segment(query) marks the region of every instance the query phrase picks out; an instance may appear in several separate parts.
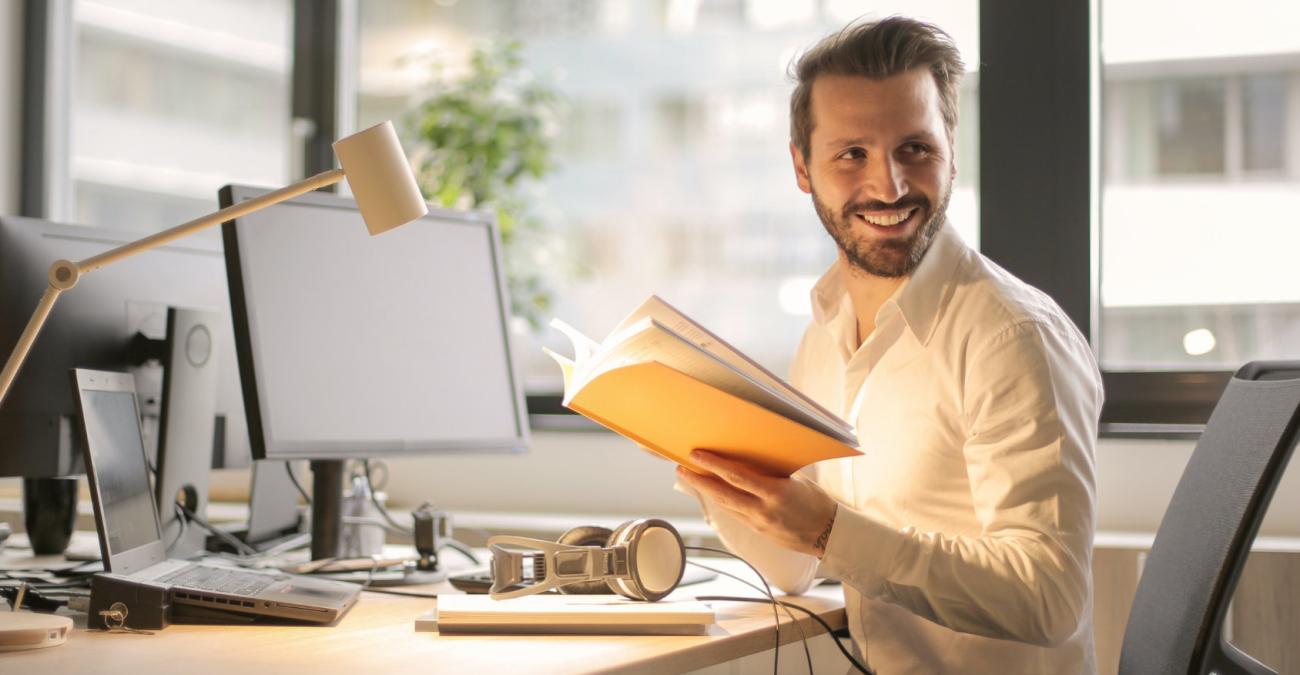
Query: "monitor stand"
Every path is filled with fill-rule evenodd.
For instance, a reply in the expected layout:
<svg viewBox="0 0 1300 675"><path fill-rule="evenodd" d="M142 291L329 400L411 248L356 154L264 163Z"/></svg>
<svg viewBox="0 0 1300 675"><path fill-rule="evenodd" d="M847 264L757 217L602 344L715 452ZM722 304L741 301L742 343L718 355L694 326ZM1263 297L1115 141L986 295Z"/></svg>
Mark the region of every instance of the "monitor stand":
<svg viewBox="0 0 1300 675"><path fill-rule="evenodd" d="M288 474L289 461L279 460L255 460L253 464L247 530L242 537L245 542L259 550L263 550L288 537L295 535L300 531L301 518L298 503L299 494Z"/></svg>
<svg viewBox="0 0 1300 675"><path fill-rule="evenodd" d="M188 558L205 550L206 532L195 523L186 523L176 504L180 504L200 518L206 518L211 457L214 438L220 350L226 331L221 315L215 312L172 307L168 309L157 461L156 498L164 541L172 558Z"/></svg>
<svg viewBox="0 0 1300 675"><path fill-rule="evenodd" d="M343 495L345 460L312 460L311 465L313 476L311 540L311 560L316 561L340 557L342 546ZM369 572L343 573L333 577L337 579L379 585L428 584L445 579L449 571L438 562L437 551L443 539L450 537L450 523L443 514L435 514L425 518L417 518L415 536L416 549L421 553L418 569L399 572Z"/></svg>
<svg viewBox="0 0 1300 675"><path fill-rule="evenodd" d="M0 475L25 476L22 480L23 521L34 553L38 555L58 555L66 550L76 523L78 498L77 475L84 474L81 448L74 432L76 419L67 415L13 415L0 413L0 448L39 448L44 452L36 453L0 452Z"/></svg>
<svg viewBox="0 0 1300 675"><path fill-rule="evenodd" d="M341 548L342 504L344 470L345 460L313 460L310 465L313 476L313 484L311 514L311 560L320 560L339 557Z"/></svg>

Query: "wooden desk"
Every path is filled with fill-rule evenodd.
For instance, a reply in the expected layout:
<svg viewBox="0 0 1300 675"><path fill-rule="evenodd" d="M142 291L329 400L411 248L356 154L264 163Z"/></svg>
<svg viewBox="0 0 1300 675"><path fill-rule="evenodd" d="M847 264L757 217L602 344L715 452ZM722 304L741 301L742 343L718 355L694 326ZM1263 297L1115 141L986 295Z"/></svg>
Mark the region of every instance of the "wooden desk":
<svg viewBox="0 0 1300 675"><path fill-rule="evenodd" d="M707 668L771 650L774 641L772 607L756 603L713 603L718 623L710 636L449 636L414 632L414 620L433 606L434 600L367 593L336 626L207 626L175 625L151 635L88 631L84 615L78 615L76 629L63 647L0 655L0 671L18 673L95 673L99 675L140 675L172 672L253 675L259 673L466 673L677 673ZM845 626L842 590L832 585L791 600L818 612L834 629ZM783 671L807 672L796 626L782 613L781 631ZM671 597L706 595L755 596L752 590L728 578L684 587ZM837 652L829 658L824 647L816 668L842 672L849 666ZM800 625L811 637L825 632L811 618L796 612ZM412 587L405 590L445 592L441 584L430 587Z"/></svg>

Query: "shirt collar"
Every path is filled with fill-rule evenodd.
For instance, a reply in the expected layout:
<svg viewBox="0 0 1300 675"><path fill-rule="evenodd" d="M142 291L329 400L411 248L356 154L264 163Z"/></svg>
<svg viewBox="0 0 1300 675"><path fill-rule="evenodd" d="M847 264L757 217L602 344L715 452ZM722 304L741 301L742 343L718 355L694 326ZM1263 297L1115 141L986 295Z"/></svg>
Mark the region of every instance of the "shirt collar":
<svg viewBox="0 0 1300 675"><path fill-rule="evenodd" d="M939 318L951 297L957 263L968 248L950 222L946 222L936 235L925 255L909 279L898 290L889 302L894 302L917 340L923 345L929 342Z"/></svg>
<svg viewBox="0 0 1300 675"><path fill-rule="evenodd" d="M883 313L891 304L895 306L916 339L924 345L930 340L939 317L951 296L957 262L968 248L950 224L946 222L938 232L922 260L912 274L881 308ZM840 264L837 260L821 277L811 292L812 315L815 322L824 326L834 325L842 319L845 312L852 314L853 310L842 275ZM851 323L856 335L856 317Z"/></svg>

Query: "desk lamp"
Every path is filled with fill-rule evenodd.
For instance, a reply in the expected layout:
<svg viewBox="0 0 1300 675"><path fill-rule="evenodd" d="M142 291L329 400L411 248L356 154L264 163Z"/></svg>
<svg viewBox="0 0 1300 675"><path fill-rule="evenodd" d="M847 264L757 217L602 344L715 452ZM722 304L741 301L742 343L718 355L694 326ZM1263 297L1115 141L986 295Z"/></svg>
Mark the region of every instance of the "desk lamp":
<svg viewBox="0 0 1300 675"><path fill-rule="evenodd" d="M4 400L20 368L59 295L75 286L81 277L111 263L168 243L220 223L238 218L305 193L339 182L346 176L363 219L371 235L377 235L421 217L427 213L427 208L391 123L385 122L333 143L341 168L323 172L294 184L124 245L79 262L59 260L52 264L48 273L48 286L0 374L0 406Z"/></svg>
<svg viewBox="0 0 1300 675"><path fill-rule="evenodd" d="M111 263L171 242L214 225L241 217L302 194L348 179L358 208L371 235L377 235L424 216L427 208L391 123L385 122L333 143L341 168L323 172L294 184L113 249L79 262L60 260L53 262L48 273L48 286L0 374L0 402L1 406L16 376L59 295L75 286L82 276ZM0 651L46 647L63 643L71 627L66 617L17 611L22 598L19 594L12 613L0 610Z"/></svg>

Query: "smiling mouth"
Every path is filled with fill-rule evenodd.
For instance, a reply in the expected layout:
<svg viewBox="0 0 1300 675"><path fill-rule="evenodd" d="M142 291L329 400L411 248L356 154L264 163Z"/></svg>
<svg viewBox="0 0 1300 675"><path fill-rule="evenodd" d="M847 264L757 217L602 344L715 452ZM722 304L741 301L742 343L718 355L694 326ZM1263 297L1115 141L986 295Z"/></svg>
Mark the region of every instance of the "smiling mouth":
<svg viewBox="0 0 1300 675"><path fill-rule="evenodd" d="M919 207L912 207L904 210L889 214L878 214L861 212L854 215L873 226L889 228L897 227L909 221Z"/></svg>

